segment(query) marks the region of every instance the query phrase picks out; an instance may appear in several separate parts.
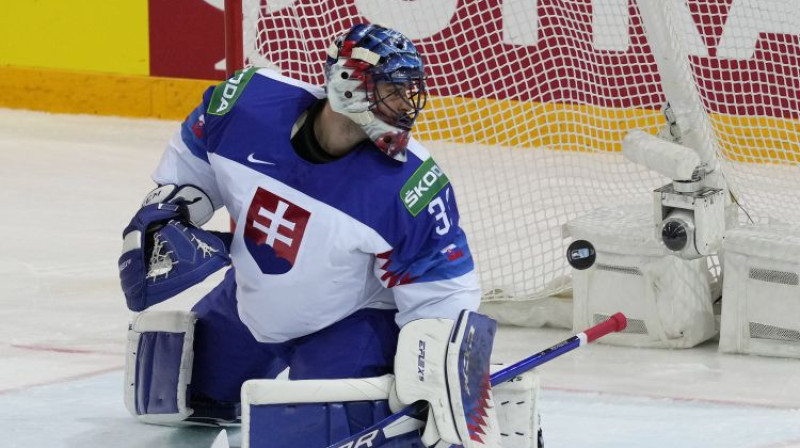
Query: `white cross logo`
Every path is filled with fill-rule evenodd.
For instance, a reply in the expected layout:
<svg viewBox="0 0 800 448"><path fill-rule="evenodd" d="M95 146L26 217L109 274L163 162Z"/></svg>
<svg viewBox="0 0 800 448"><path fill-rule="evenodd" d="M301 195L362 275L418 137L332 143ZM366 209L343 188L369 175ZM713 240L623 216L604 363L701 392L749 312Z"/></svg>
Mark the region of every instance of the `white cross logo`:
<svg viewBox="0 0 800 448"><path fill-rule="evenodd" d="M263 273L278 274L288 272L294 264L302 243L305 230L311 215L309 211L263 188L258 188L248 209L244 233L248 251L256 262Z"/></svg>
<svg viewBox="0 0 800 448"><path fill-rule="evenodd" d="M284 219L284 217L289 207L287 203L280 200L274 213L262 207L259 208L258 215L269 220L270 223L268 227L255 220L252 226L264 233L267 237L266 244L273 247L276 240L280 241L288 246L292 245L293 239L279 233L280 227L285 227L291 231L295 230L295 223Z"/></svg>

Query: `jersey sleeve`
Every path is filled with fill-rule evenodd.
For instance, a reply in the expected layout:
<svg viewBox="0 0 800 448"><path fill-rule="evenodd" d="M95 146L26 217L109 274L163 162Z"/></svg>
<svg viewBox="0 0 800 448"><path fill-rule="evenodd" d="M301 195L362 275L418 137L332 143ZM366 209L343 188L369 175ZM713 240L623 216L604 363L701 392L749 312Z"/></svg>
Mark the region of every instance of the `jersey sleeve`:
<svg viewBox="0 0 800 448"><path fill-rule="evenodd" d="M215 93L227 84L223 83L218 86L208 88L203 97L203 101L190 113L169 141L157 167L151 176L154 181L160 185L167 184L185 185L189 184L199 187L209 196L215 209L219 209L223 204L222 198L213 169L209 162L209 153L213 152L213 142L224 129L224 118L213 115Z"/></svg>
<svg viewBox="0 0 800 448"><path fill-rule="evenodd" d="M385 287L391 288L398 310L397 323L401 325L420 318L456 318L462 309L476 310L480 303L481 292L473 260L464 231L459 227L459 215L455 196L447 178L430 158L401 190L399 226L403 227L403 236L393 246L391 250L377 255L374 271Z"/></svg>

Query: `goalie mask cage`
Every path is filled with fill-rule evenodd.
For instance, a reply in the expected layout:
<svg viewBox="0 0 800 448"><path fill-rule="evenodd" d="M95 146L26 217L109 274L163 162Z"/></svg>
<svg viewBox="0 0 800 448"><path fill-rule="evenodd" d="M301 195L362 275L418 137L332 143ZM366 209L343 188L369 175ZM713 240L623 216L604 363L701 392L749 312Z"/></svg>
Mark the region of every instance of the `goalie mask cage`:
<svg viewBox="0 0 800 448"><path fill-rule="evenodd" d="M718 160L722 175L744 212L739 218L760 222L775 220L797 222L800 217L800 173L798 169L800 96L800 2L793 0L415 0L226 0L228 70L248 65L271 67L286 75L322 86L325 52L333 38L358 21L380 23L403 32L416 43L427 65L429 101L413 132L448 173L458 196L463 226L467 232L484 290L484 301L530 300L569 290L570 282L562 228L566 222L595 208L652 202L652 191L670 180L625 160L620 153L622 138L633 128L655 133L665 124L659 110L667 98L679 115L679 123L693 127L696 149L705 161Z"/></svg>

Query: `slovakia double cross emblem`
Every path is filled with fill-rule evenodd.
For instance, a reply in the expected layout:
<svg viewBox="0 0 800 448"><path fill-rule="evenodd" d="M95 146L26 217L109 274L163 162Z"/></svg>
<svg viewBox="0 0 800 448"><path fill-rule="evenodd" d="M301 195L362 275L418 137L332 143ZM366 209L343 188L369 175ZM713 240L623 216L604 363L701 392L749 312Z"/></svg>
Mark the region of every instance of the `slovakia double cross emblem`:
<svg viewBox="0 0 800 448"><path fill-rule="evenodd" d="M308 220L312 213L275 194L262 188L258 188L247 212L244 234L245 246L264 274L282 274L288 272L294 265L303 237Z"/></svg>

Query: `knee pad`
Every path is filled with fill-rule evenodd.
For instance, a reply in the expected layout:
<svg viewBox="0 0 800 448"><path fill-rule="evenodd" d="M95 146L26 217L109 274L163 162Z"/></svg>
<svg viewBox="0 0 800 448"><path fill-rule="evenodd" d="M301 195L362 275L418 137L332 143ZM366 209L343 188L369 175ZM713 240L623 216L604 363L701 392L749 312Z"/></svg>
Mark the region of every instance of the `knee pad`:
<svg viewBox="0 0 800 448"><path fill-rule="evenodd" d="M196 318L194 313L186 311L145 311L135 316L129 325L127 347L125 378L125 404L130 413L139 420L147 423L170 424L182 422L194 412L187 404L187 388L191 381L193 358L193 341Z"/></svg>
<svg viewBox="0 0 800 448"><path fill-rule="evenodd" d="M356 379L316 380L252 380L245 382L242 388L242 448L294 448L298 446L298 440L302 440L304 446L329 446L376 423L391 414L388 403L388 397L394 383L394 375L385 375L381 377ZM391 446L412 446L410 442L420 440L416 430L407 434L393 439L394 443L408 439L409 444ZM369 437L375 438L378 434L367 434L358 446L365 447L372 446Z"/></svg>

